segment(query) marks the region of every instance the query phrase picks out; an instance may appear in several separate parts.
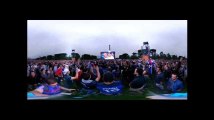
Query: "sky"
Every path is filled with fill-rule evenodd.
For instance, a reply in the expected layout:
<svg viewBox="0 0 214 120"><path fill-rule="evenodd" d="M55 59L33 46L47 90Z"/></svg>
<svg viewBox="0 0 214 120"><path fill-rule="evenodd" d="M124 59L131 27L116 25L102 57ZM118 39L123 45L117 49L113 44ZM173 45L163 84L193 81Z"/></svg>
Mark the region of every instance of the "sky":
<svg viewBox="0 0 214 120"><path fill-rule="evenodd" d="M42 56L53 55L59 53L66 53L70 55L73 48L74 50L81 55L84 54L89 54L93 55L100 56L100 52L104 51L108 51L109 45L111 45L111 51L115 51L116 57L124 53L128 53L130 55L138 50L143 46L143 42L149 42L150 49L156 49L158 54L162 51L165 53L175 54L179 56L183 56L187 57L187 20L27 20L27 58L36 58Z"/></svg>

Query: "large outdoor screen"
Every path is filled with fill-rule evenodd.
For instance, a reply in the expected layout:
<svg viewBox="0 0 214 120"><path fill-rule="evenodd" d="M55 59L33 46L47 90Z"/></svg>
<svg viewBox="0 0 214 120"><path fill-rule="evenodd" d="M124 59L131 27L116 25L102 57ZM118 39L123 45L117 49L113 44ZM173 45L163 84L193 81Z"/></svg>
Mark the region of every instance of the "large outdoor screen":
<svg viewBox="0 0 214 120"><path fill-rule="evenodd" d="M105 59L106 60L111 59L115 59L115 52L101 52L101 59Z"/></svg>

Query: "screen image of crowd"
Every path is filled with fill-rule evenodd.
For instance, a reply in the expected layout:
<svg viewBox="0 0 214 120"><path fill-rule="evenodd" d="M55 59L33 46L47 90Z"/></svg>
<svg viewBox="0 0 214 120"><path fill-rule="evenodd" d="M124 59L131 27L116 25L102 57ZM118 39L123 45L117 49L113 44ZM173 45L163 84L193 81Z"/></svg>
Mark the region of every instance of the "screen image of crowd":
<svg viewBox="0 0 214 120"><path fill-rule="evenodd" d="M87 91L95 91L100 94L105 95L118 95L123 94L123 89L127 88L131 91L141 92L148 87L148 83L152 82L152 86L157 88L160 91L166 91L169 93L177 93L182 92L186 86L187 74L187 59L183 60L170 60L158 59L154 60L150 58L148 61L142 61L141 59L137 59L133 60L131 59L95 60L33 60L27 61L27 76L28 92L30 92L37 96L48 96L58 94L63 91L67 93L75 93L79 92L83 89Z"/></svg>

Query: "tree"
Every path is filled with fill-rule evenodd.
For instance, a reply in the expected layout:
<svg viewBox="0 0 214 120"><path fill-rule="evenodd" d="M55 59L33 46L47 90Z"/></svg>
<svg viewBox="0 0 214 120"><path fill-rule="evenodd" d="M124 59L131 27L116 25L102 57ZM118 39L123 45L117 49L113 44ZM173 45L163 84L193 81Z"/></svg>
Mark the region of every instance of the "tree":
<svg viewBox="0 0 214 120"><path fill-rule="evenodd" d="M166 54L163 54L162 57L164 59L166 59L167 55L166 57Z"/></svg>
<svg viewBox="0 0 214 120"><path fill-rule="evenodd" d="M172 59L174 60L178 59L177 55L172 55Z"/></svg>
<svg viewBox="0 0 214 120"><path fill-rule="evenodd" d="M158 59L159 56L155 54L154 57L154 59Z"/></svg>
<svg viewBox="0 0 214 120"><path fill-rule="evenodd" d="M97 56L88 54L83 54L81 58L83 60L90 60L97 59Z"/></svg>
<svg viewBox="0 0 214 120"><path fill-rule="evenodd" d="M72 59L70 54L67 58L69 60L71 60Z"/></svg>
<svg viewBox="0 0 214 120"><path fill-rule="evenodd" d="M160 58L163 58L163 52L160 52Z"/></svg>
<svg viewBox="0 0 214 120"><path fill-rule="evenodd" d="M75 58L77 61L80 57L79 53L71 53L72 58Z"/></svg>
<svg viewBox="0 0 214 120"><path fill-rule="evenodd" d="M178 58L176 54L175 57L176 61Z"/></svg>
<svg viewBox="0 0 214 120"><path fill-rule="evenodd" d="M133 55L132 54L131 59L138 59L138 57Z"/></svg>
<svg viewBox="0 0 214 120"><path fill-rule="evenodd" d="M46 60L46 56L42 56L44 57L40 57L40 60Z"/></svg>
<svg viewBox="0 0 214 120"><path fill-rule="evenodd" d="M55 54L54 56L55 60L65 60L67 55L66 53L58 53L60 54Z"/></svg>
<svg viewBox="0 0 214 120"><path fill-rule="evenodd" d="M97 59L97 56L93 55L89 56L92 58L90 59L94 59L92 60Z"/></svg>
<svg viewBox="0 0 214 120"><path fill-rule="evenodd" d="M142 50L138 50L138 56L139 58L142 54Z"/></svg>
<svg viewBox="0 0 214 120"><path fill-rule="evenodd" d="M122 59L122 55L119 55L119 59Z"/></svg>
<svg viewBox="0 0 214 120"><path fill-rule="evenodd" d="M131 57L126 53L125 53L121 55L120 54L119 59L129 59Z"/></svg>
<svg viewBox="0 0 214 120"><path fill-rule="evenodd" d="M179 56L178 58L180 61L181 57L184 61L184 57L183 56Z"/></svg>
<svg viewBox="0 0 214 120"><path fill-rule="evenodd" d="M81 58L83 60L90 60L91 56L88 54L83 54Z"/></svg>
<svg viewBox="0 0 214 120"><path fill-rule="evenodd" d="M138 53L133 52L131 58L132 59L138 59L137 55L136 54Z"/></svg>
<svg viewBox="0 0 214 120"><path fill-rule="evenodd" d="M80 57L79 53L76 53L76 57L74 58L79 59Z"/></svg>
<svg viewBox="0 0 214 120"><path fill-rule="evenodd" d="M159 59L160 57L160 55L158 53L156 56L156 59Z"/></svg>
<svg viewBox="0 0 214 120"><path fill-rule="evenodd" d="M169 61L171 59L171 55L168 53L166 57Z"/></svg>
<svg viewBox="0 0 214 120"><path fill-rule="evenodd" d="M136 56L137 53L133 52L133 54L132 52L133 56Z"/></svg>
<svg viewBox="0 0 214 120"><path fill-rule="evenodd" d="M54 60L54 56L52 55L48 55L47 58L47 60Z"/></svg>
<svg viewBox="0 0 214 120"><path fill-rule="evenodd" d="M187 58L184 56L183 59L184 60Z"/></svg>

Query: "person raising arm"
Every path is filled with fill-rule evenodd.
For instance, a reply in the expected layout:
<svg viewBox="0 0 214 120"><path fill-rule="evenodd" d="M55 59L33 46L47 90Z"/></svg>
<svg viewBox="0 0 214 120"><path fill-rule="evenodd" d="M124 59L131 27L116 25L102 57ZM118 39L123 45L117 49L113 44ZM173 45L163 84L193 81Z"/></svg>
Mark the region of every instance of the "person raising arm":
<svg viewBox="0 0 214 120"><path fill-rule="evenodd" d="M78 75L79 70L80 71L77 67L76 69L76 73L75 77L71 77L72 80L77 80L79 76Z"/></svg>
<svg viewBox="0 0 214 120"><path fill-rule="evenodd" d="M95 66L95 67L97 74L97 78L95 80L98 82L100 80L101 76L100 74L98 65Z"/></svg>

